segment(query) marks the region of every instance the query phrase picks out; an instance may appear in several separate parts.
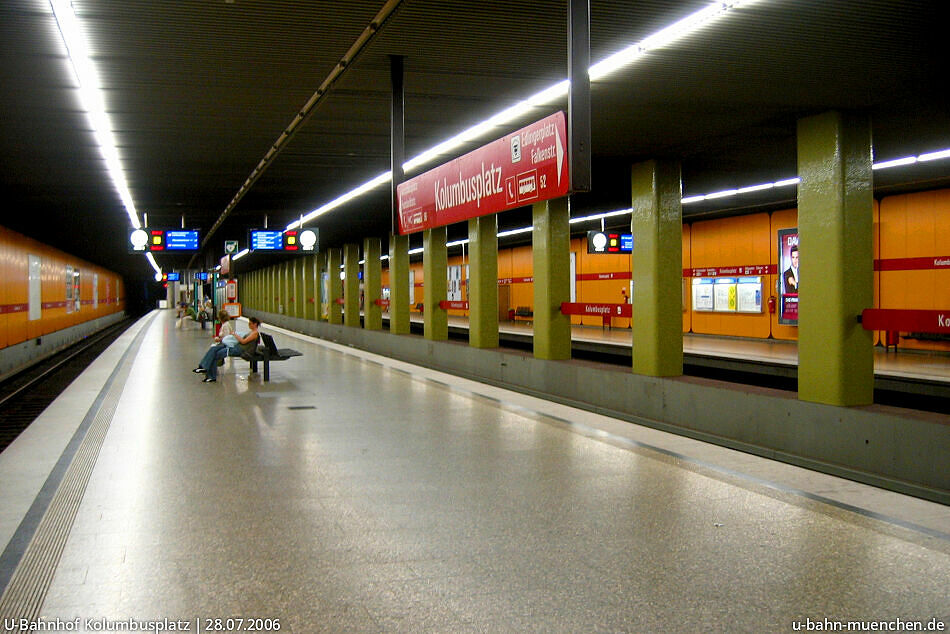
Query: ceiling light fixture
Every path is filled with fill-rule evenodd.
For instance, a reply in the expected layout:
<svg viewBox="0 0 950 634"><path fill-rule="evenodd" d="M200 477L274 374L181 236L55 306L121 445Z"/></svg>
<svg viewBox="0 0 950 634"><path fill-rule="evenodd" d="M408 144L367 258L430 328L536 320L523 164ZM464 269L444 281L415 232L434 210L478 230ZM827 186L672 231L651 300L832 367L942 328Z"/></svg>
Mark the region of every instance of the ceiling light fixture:
<svg viewBox="0 0 950 634"><path fill-rule="evenodd" d="M589 74L592 81L601 79L637 61L644 52L672 44L715 20L741 4L749 4L755 0L736 0L713 3L590 67ZM507 108L485 120L466 129L403 163L403 168L407 172L431 162L436 158L452 152L500 127L505 126L538 108L548 106L568 94L569 80L563 80ZM391 182L391 172L387 172L356 189L312 211L287 226L286 230L292 230L361 194Z"/></svg>
<svg viewBox="0 0 950 634"><path fill-rule="evenodd" d="M137 211L126 181L109 117L107 113L97 73L90 56L88 47L70 0L49 0L59 30L68 55L71 68L79 88L80 101L91 126L101 155L105 161L109 175L129 218L132 227L138 229L142 227ZM147 259L158 275L162 272L149 253Z"/></svg>

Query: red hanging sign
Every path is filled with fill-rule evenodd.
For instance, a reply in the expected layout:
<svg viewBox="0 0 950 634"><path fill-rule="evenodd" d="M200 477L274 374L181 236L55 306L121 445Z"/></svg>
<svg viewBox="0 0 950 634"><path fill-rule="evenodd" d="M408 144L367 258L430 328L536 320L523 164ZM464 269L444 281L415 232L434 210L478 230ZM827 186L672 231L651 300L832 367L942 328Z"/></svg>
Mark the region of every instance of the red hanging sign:
<svg viewBox="0 0 950 634"><path fill-rule="evenodd" d="M566 119L563 112L558 112L465 155L397 185L399 228L400 234L407 234L568 195L569 187L569 172L566 151Z"/></svg>

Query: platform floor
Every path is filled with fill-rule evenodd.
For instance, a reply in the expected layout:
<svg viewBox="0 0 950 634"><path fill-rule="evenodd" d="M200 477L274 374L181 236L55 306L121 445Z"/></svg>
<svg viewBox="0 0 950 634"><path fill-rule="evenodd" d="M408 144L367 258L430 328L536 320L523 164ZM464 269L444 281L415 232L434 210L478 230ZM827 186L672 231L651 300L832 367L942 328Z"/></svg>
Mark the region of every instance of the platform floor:
<svg viewBox="0 0 950 634"><path fill-rule="evenodd" d="M296 347L304 356L272 365L270 383L248 374L247 363L236 360L208 385L190 371L208 344L208 332L175 330L172 311L155 311L129 330L0 457L0 588L0 617L107 623L182 619L199 632L229 618L279 620L280 632L772 632L802 630L833 621L950 621L950 508L502 390L269 327L281 347ZM69 443L82 422L89 432Z"/></svg>

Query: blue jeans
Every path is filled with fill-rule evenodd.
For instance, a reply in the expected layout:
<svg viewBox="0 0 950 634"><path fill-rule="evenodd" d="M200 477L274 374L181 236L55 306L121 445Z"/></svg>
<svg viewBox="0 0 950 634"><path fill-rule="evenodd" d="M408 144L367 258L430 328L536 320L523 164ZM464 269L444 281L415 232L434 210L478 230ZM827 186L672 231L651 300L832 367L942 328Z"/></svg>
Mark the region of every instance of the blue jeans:
<svg viewBox="0 0 950 634"><path fill-rule="evenodd" d="M205 369L208 377L216 379L217 374L218 360L222 360L228 356L240 356L240 347L230 348L222 343L220 343L210 347L203 357L198 366Z"/></svg>

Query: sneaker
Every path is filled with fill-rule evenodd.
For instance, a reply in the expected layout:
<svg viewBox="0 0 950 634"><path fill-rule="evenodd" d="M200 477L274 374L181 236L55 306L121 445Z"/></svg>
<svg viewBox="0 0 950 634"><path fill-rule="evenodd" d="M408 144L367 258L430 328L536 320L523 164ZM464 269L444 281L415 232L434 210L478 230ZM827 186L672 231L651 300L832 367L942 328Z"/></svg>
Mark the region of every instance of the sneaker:
<svg viewBox="0 0 950 634"><path fill-rule="evenodd" d="M202 378L202 382L206 383L211 382L216 382L216 379L211 377L205 377L203 380Z"/></svg>
<svg viewBox="0 0 950 634"><path fill-rule="evenodd" d="M205 369L201 367L196 367L198 368L193 369L193 373L200 374L206 373L206 371Z"/></svg>

